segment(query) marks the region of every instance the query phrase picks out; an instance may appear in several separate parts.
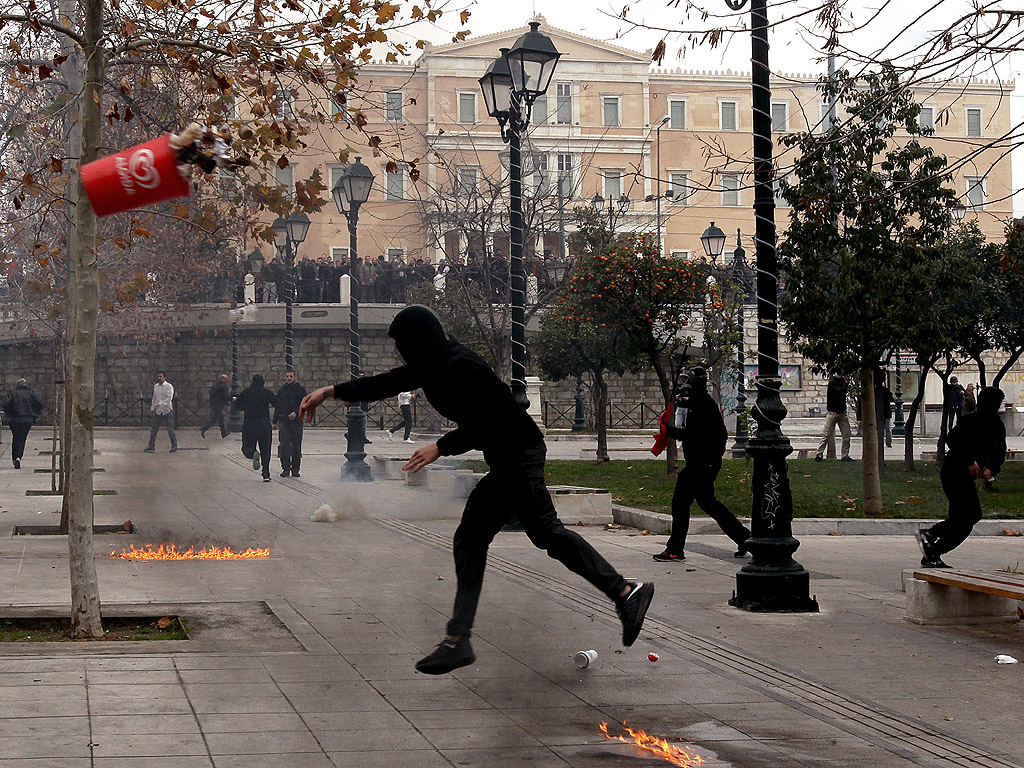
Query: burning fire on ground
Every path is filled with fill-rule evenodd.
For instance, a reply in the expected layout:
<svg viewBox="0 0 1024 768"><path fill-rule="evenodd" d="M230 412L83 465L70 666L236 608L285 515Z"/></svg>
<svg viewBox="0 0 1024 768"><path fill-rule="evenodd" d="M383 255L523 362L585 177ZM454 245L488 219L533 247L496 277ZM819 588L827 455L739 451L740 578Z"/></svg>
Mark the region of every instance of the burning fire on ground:
<svg viewBox="0 0 1024 768"><path fill-rule="evenodd" d="M235 552L230 548L208 547L197 551L192 547L184 551L179 551L175 544L161 544L157 547L147 545L141 549L132 544L130 548L119 553L112 551L110 556L114 558L140 560L224 560L264 558L269 557L269 548L254 549L250 547L243 551Z"/></svg>
<svg viewBox="0 0 1024 768"><path fill-rule="evenodd" d="M623 722L623 727L629 736L608 734L608 723L604 722L599 726L602 733L607 739L616 740L638 747L659 757L674 765L684 768L695 768L704 764L704 759L679 746L672 744L665 740L648 734L642 730L630 728Z"/></svg>

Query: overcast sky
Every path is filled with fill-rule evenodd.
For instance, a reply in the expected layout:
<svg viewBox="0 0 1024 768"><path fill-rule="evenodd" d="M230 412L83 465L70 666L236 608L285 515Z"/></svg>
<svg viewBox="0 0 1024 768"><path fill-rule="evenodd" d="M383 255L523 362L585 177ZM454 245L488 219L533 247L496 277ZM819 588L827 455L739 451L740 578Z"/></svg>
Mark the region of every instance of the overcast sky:
<svg viewBox="0 0 1024 768"><path fill-rule="evenodd" d="M522 3L505 0L478 0L449 4L439 29L417 29L415 33L439 44L450 42L450 35L459 30L458 9L467 8L471 13L467 26L473 37L523 27L534 13L541 14L549 25L639 51L653 49L664 37L667 48L663 66L690 69L749 70L750 45L748 33L727 35L716 49L700 39L700 32L719 27L734 27L747 23L749 5L737 14L730 11L723 0L623 0L615 7L604 0L528 0ZM843 45L874 61L885 56L896 58L920 43L973 5L970 0L857 0L855 12L845 20L847 24L864 25L861 31L841 36ZM807 29L814 24L814 17L793 19L801 10L816 4L811 0L768 0L770 23L777 24L771 31L770 65L773 71L807 74L825 73L827 65L821 52L821 42ZM1024 52L1018 52L1013 59L999 64L999 77L1016 80L1016 87L1010 97L1012 122L1019 128L1024 122ZM1013 179L1015 190L1024 187L1024 150L1016 149L1013 162ZM995 76L989 63L978 63L972 72L962 67L959 74L990 78ZM908 8L923 18L894 41L893 32L905 28ZM1024 217L1024 191L1015 194L1015 215ZM1016 7L1020 0L992 0L987 7ZM617 17L626 7L629 22ZM712 15L702 19L702 10Z"/></svg>

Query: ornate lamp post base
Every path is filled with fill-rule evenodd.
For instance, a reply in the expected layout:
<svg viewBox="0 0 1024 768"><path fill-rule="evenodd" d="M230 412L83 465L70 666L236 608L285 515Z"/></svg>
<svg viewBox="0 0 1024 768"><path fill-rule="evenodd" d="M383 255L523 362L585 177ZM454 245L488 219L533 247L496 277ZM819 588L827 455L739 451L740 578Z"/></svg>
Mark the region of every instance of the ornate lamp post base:
<svg viewBox="0 0 1024 768"><path fill-rule="evenodd" d="M365 459L366 454L364 450L365 440L364 413L359 405L350 405L347 411L347 440L346 463L342 466L340 480L344 482L372 482L371 470Z"/></svg>

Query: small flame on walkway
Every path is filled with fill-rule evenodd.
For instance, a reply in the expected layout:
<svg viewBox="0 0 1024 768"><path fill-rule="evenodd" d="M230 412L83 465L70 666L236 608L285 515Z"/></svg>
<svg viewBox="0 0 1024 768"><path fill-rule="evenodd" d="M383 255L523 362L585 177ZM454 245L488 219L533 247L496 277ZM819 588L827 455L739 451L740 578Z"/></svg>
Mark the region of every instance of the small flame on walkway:
<svg viewBox="0 0 1024 768"><path fill-rule="evenodd" d="M198 551L191 547L185 551L179 551L175 544L161 544L157 547L148 544L143 548L138 548L134 545L119 553L112 551L109 555L114 558L141 560L219 560L264 558L269 557L269 548L254 549L250 547L244 551L236 552L230 548L208 547Z"/></svg>
<svg viewBox="0 0 1024 768"><path fill-rule="evenodd" d="M704 764L704 759L679 746L671 744L665 740L648 734L644 730L630 728L623 722L623 727L631 738L621 735L611 735L608 731L608 724L604 722L599 726L602 733L607 739L616 740L638 747L659 757L674 765L684 768L695 768Z"/></svg>

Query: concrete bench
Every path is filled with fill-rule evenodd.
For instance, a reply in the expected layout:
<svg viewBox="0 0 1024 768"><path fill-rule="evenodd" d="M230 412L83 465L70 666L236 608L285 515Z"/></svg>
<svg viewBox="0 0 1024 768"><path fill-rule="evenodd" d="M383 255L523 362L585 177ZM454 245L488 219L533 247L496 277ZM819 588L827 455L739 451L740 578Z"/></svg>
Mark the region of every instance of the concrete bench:
<svg viewBox="0 0 1024 768"><path fill-rule="evenodd" d="M1016 449L1007 449L1006 461L1024 461L1024 451ZM924 461L933 461L937 460L937 451L922 451L921 458Z"/></svg>
<svg viewBox="0 0 1024 768"><path fill-rule="evenodd" d="M610 491L603 489L569 486L547 486L559 517L566 525L582 524L589 525L606 525L614 522Z"/></svg>
<svg viewBox="0 0 1024 768"><path fill-rule="evenodd" d="M408 460L407 458L372 455L370 464L372 477L376 479L399 480L405 480L405 474L401 469Z"/></svg>
<svg viewBox="0 0 1024 768"><path fill-rule="evenodd" d="M1024 601L1024 575L1010 573L944 569L911 569L903 572L903 585L907 597L905 620L919 624L972 624L995 621L1015 621L1019 619L1018 601Z"/></svg>

